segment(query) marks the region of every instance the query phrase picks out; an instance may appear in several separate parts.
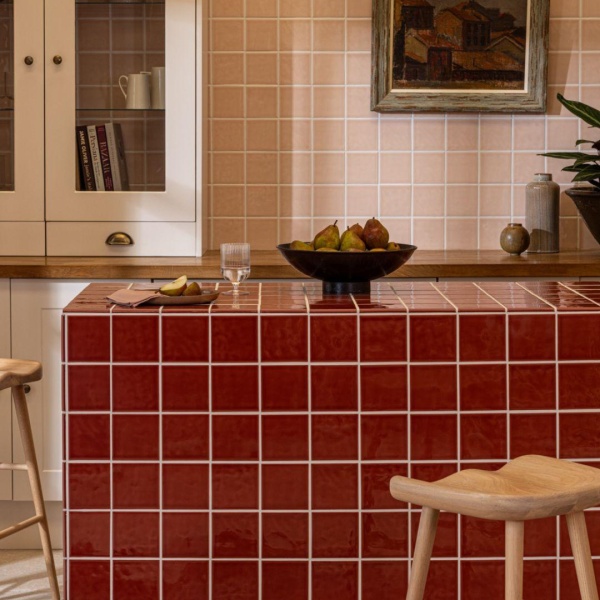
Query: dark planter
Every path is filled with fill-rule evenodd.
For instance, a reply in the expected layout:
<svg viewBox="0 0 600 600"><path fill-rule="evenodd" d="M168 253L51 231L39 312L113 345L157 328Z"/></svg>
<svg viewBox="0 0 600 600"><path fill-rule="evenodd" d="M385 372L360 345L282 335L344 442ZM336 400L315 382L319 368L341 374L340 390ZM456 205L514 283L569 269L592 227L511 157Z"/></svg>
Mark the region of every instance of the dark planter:
<svg viewBox="0 0 600 600"><path fill-rule="evenodd" d="M600 244L600 190L594 187L579 187L567 189L565 193L573 200L582 218L596 241Z"/></svg>

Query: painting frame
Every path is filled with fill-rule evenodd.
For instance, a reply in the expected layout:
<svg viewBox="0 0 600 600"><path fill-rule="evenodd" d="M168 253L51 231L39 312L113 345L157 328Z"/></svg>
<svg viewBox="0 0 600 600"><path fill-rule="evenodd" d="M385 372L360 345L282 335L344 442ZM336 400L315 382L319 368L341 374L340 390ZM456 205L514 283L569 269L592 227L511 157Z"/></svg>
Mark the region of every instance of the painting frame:
<svg viewBox="0 0 600 600"><path fill-rule="evenodd" d="M546 113L549 24L549 0L529 0L526 45L526 59L523 91L497 93L489 90L454 90L450 93L433 89L424 89L417 86L412 90L393 88L393 39L394 33L393 10L395 3L404 0L373 0L372 51L371 111L383 113L404 112L489 112L512 113ZM428 0L430 4L435 4L436 0Z"/></svg>

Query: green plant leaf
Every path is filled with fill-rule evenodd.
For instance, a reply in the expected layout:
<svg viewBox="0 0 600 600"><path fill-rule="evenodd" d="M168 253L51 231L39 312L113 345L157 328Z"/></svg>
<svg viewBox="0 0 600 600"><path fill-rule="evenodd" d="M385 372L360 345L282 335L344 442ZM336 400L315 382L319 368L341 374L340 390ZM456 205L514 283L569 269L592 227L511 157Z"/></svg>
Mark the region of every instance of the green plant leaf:
<svg viewBox="0 0 600 600"><path fill-rule="evenodd" d="M595 144L596 142L591 140L587 140L581 139L582 140L577 140L575 145L579 145L581 144L588 143Z"/></svg>
<svg viewBox="0 0 600 600"><path fill-rule="evenodd" d="M589 181L600 178L600 165L592 165L594 166L589 166L580 171L573 179L574 182L581 181Z"/></svg>
<svg viewBox="0 0 600 600"><path fill-rule="evenodd" d="M554 152L550 153L540 154L543 156L552 158L563 159L589 159L592 155L581 152Z"/></svg>
<svg viewBox="0 0 600 600"><path fill-rule="evenodd" d="M561 94L557 94L558 99L565 108L588 124L593 127L600 127L600 111L585 104L577 101L567 100Z"/></svg>
<svg viewBox="0 0 600 600"><path fill-rule="evenodd" d="M582 165L576 166L572 165L563 168L562 171L569 172L575 172L577 173L583 170L585 167Z"/></svg>
<svg viewBox="0 0 600 600"><path fill-rule="evenodd" d="M575 161L574 166L576 166L589 163L594 163L600 161L600 155L589 155L585 158L580 158Z"/></svg>

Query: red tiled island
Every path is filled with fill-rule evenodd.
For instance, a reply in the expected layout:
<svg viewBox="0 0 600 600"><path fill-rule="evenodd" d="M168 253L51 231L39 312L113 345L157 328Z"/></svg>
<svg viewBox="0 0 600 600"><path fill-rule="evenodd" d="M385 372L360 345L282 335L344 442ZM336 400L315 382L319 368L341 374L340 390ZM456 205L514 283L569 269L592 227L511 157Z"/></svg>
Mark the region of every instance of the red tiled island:
<svg viewBox="0 0 600 600"><path fill-rule="evenodd" d="M463 468L497 469L515 456L534 453L598 464L600 449L600 283L389 283L373 284L370 297L323 297L319 283L248 283L239 308L223 295L211 306L118 308L103 299L120 285L93 284L64 309L65 587L69 600L338 600L399 600L405 593L419 510L394 502L388 492L389 477L398 473L433 481ZM504 598L504 524L442 513L426 595L429 600L491 600ZM553 519L526 523L525 597L567 600L579 598L566 528ZM593 556L600 556L600 510L587 512Z"/></svg>

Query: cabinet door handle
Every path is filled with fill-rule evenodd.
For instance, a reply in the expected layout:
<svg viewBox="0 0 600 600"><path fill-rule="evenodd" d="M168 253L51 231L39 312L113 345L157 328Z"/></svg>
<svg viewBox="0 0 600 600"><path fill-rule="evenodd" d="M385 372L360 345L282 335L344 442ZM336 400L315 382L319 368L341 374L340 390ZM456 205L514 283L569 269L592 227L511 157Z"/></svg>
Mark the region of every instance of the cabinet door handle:
<svg viewBox="0 0 600 600"><path fill-rule="evenodd" d="M59 65L61 64L63 60L61 55L55 55L53 58L53 60L54 64Z"/></svg>
<svg viewBox="0 0 600 600"><path fill-rule="evenodd" d="M31 56L26 56L24 59L24 63L29 66L31 66L34 62L34 58Z"/></svg>
<svg viewBox="0 0 600 600"><path fill-rule="evenodd" d="M108 236L105 243L108 245L134 245L134 242L132 238L129 234L122 232L115 232Z"/></svg>
<svg viewBox="0 0 600 600"><path fill-rule="evenodd" d="M25 394L29 394L31 390L31 386L27 384L25 384L24 383L23 388Z"/></svg>

